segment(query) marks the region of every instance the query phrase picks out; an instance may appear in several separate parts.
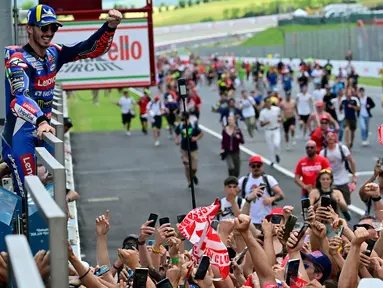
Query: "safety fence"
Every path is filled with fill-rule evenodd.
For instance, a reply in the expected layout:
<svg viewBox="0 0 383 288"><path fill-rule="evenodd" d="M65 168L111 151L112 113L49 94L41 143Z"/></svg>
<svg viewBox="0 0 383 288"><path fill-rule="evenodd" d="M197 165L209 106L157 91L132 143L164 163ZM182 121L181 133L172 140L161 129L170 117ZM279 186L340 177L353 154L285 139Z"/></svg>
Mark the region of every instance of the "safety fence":
<svg viewBox="0 0 383 288"><path fill-rule="evenodd" d="M33 202L36 206L39 213L46 223L49 230L49 239L50 287L64 288L68 288L68 277L66 272L68 269L68 239L77 258L78 256L81 260L76 204L75 202L69 203L69 221L67 221L66 210L66 188L74 189L73 181L71 152L69 135L64 134L64 115L66 115L66 93L57 85L54 92L54 97L51 123L56 129L56 133L57 137L50 133L44 133L43 138L44 142L54 149L52 154L44 147L35 147L36 163L42 164L53 177L53 198L41 181L38 176L32 175L25 177L25 189L29 198L27 203ZM26 224L24 234L14 235L7 235L5 238L6 249L9 256L9 267L8 272L10 281L19 288L36 287L45 287L37 268L34 260L30 243L32 235L29 230L28 211L25 211L26 219Z"/></svg>

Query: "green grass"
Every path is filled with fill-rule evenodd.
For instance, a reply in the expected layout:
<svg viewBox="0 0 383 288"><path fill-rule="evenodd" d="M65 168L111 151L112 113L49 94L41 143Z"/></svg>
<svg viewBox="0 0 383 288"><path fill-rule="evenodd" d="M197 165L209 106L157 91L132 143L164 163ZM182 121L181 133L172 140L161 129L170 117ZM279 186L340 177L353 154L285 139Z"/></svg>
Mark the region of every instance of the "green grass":
<svg viewBox="0 0 383 288"><path fill-rule="evenodd" d="M75 124L71 131L76 132L97 132L123 130L120 109L117 105L113 103L119 100L120 96L117 89L113 89L109 97L104 97L104 90L99 91L99 106L92 103L92 91L77 91L78 97L72 96L68 101L69 115ZM137 105L136 113L136 117L132 120L131 127L132 130L141 129L138 106ZM138 99L138 95L131 95L136 99Z"/></svg>
<svg viewBox="0 0 383 288"><path fill-rule="evenodd" d="M240 46L271 46L284 45L284 33L298 32L311 31L326 29L338 29L342 28L351 26L357 25L353 23L348 23L346 24L337 24L315 25L289 25L277 27L269 28L263 31L258 33L252 37L243 42Z"/></svg>

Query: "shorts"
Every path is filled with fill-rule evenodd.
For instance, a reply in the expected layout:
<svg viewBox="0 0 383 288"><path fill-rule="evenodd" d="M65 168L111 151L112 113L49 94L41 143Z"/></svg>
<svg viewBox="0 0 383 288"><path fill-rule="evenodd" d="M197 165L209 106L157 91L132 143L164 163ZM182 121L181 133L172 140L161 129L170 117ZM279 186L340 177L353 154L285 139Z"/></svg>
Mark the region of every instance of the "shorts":
<svg viewBox="0 0 383 288"><path fill-rule="evenodd" d="M131 122L131 120L134 116L130 113L125 113L127 114L122 114L122 122L124 125Z"/></svg>
<svg viewBox="0 0 383 288"><path fill-rule="evenodd" d="M176 121L176 115L174 113L170 113L168 114L167 114L166 118L169 125L174 126L174 125Z"/></svg>
<svg viewBox="0 0 383 288"><path fill-rule="evenodd" d="M300 120L302 120L306 125L308 121L310 115L299 115Z"/></svg>
<svg viewBox="0 0 383 288"><path fill-rule="evenodd" d="M347 127L352 131L355 131L357 127L357 120L351 120L345 119L344 122L344 128L348 128Z"/></svg>
<svg viewBox="0 0 383 288"><path fill-rule="evenodd" d="M192 170L196 170L197 169L198 159L198 150L194 151L191 151L191 158ZM183 162L183 163L187 168L189 164L188 152L184 150L181 149L181 158Z"/></svg>
<svg viewBox="0 0 383 288"><path fill-rule="evenodd" d="M295 117L291 117L293 118L289 118L283 122L283 127L286 134L289 132L289 128L292 126L295 126L296 122L296 121Z"/></svg>
<svg viewBox="0 0 383 288"><path fill-rule="evenodd" d="M348 183L340 185L334 185L334 188L340 190L343 195L344 198L348 206L349 205L351 204L351 194L350 189L348 185Z"/></svg>
<svg viewBox="0 0 383 288"><path fill-rule="evenodd" d="M162 116L159 115L155 115L154 118L154 122L152 123L152 127L154 128L161 129L162 127Z"/></svg>
<svg viewBox="0 0 383 288"><path fill-rule="evenodd" d="M147 121L148 121L146 116L142 116L145 114L142 114L141 116L140 114L140 118L141 124L147 123Z"/></svg>

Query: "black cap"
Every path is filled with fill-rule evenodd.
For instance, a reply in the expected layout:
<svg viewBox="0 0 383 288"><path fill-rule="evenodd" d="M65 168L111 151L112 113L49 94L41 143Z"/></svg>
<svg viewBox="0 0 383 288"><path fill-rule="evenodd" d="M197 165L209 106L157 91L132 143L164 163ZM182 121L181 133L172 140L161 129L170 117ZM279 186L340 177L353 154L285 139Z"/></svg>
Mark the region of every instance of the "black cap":
<svg viewBox="0 0 383 288"><path fill-rule="evenodd" d="M65 117L64 120L64 126L68 126L70 128L74 127L73 126L71 118L67 117Z"/></svg>

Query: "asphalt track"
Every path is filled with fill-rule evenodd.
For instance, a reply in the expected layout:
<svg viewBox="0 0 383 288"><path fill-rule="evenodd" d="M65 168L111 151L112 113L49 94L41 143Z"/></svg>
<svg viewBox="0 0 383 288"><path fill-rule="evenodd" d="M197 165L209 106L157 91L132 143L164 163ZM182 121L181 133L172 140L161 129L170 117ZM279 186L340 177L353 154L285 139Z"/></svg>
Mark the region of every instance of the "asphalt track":
<svg viewBox="0 0 383 288"><path fill-rule="evenodd" d="M178 148L167 137L167 132L163 129L160 147L154 147L151 136L145 136L139 131L134 131L129 138L120 131L105 133L71 133L76 189L81 196L78 206L81 246L84 261L94 264L96 260L95 218L107 209L111 211L111 228L108 239L109 250L112 261L116 256L116 249L120 247L123 240L128 234L138 233L140 225L145 222L150 212L158 214L162 217L169 216L174 224L178 214L186 213L191 210L191 197L186 182ZM217 115L210 112L210 108L217 100L217 92L203 85L199 89L203 102L200 125L205 131L205 136L200 140L199 173L200 184L196 189L197 206L209 205L217 197L223 197L223 181L227 174L226 163L221 161L219 156L220 146L219 135L221 131ZM296 148L289 152L282 150L280 164L272 168L265 164L265 172L274 175L287 197L280 205L296 205L296 216L300 211L300 192L291 177L298 159L304 156L304 139L298 139ZM360 184L365 180L374 165L375 157L379 156L380 147L377 141L376 130L382 117L379 89L367 87L367 93L374 98L377 106L373 111L374 117L371 122L371 145L367 148L360 147L360 137L358 132L353 154L356 160ZM250 154L268 155L262 131L254 140L246 140L241 157L241 175L248 172L247 160ZM364 207L355 191L352 196L352 203L361 211ZM353 223L358 219L358 215L353 213ZM250 82L246 88L252 88ZM265 159L266 164L270 161Z"/></svg>

